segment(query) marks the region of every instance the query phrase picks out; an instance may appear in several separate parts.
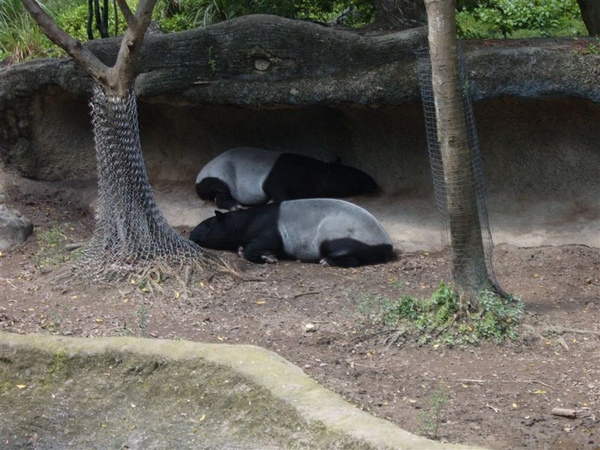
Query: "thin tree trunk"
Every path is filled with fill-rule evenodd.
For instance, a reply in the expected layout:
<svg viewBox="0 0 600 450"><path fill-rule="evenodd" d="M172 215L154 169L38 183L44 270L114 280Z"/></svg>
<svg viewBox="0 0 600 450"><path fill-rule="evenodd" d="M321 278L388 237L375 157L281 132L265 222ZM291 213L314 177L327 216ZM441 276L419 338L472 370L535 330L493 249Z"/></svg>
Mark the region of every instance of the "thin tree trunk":
<svg viewBox="0 0 600 450"><path fill-rule="evenodd" d="M425 0L429 27L429 41L432 72L432 82L435 105L438 144L442 158L450 232L451 262L454 283L464 299L476 304L476 295L486 284L489 288L489 276L487 270L477 201L476 178L473 167L473 150L469 141L467 117L460 74L460 64L456 34L455 7L455 0Z"/></svg>
<svg viewBox="0 0 600 450"><path fill-rule="evenodd" d="M131 12L125 0L116 0L128 24L114 67L107 67L89 50L58 27L35 0L21 0L25 6L47 36L79 62L96 81L91 105L97 160L98 182L98 205L94 238L79 261L87 276L110 275L125 275L137 266L144 266L146 262L159 259L173 260L179 263L195 256L210 257L202 249L173 230L159 210L149 183L144 163L139 135L136 97L133 90L134 68L145 33L150 22L153 8L157 0L140 0L135 15ZM106 19L108 0L104 0L103 14ZM97 0L95 11L97 19L101 19Z"/></svg>
<svg viewBox="0 0 600 450"><path fill-rule="evenodd" d="M581 11L583 21L590 36L600 36L600 2L597 0L577 0Z"/></svg>
<svg viewBox="0 0 600 450"><path fill-rule="evenodd" d="M88 5L87 26L87 32L88 40L93 40L94 38L92 25L93 21L93 0L88 0Z"/></svg>

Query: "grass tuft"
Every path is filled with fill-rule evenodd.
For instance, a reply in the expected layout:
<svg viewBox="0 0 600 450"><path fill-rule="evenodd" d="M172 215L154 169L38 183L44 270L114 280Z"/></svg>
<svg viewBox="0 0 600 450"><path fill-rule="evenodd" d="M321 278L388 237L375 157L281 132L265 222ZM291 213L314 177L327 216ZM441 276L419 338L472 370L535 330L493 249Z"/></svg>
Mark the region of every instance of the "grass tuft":
<svg viewBox="0 0 600 450"><path fill-rule="evenodd" d="M518 336L518 326L522 317L524 305L520 299L513 297L505 299L489 291L482 291L479 296L479 308L465 311L459 300L458 293L443 281L439 287L428 299L418 299L408 296L401 296L396 300L392 300L379 294L363 294L358 303L358 311L364 323L376 328L381 328L389 330L395 341L404 341L411 337L421 344L437 347L442 344L451 347L457 345L475 345L484 340L492 340L501 343L508 339L515 340Z"/></svg>

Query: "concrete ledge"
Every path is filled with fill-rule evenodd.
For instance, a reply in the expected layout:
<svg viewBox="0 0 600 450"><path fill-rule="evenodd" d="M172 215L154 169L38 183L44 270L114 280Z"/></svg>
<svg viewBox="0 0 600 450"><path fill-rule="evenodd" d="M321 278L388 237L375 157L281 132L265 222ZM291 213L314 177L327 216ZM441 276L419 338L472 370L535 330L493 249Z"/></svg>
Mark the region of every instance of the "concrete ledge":
<svg viewBox="0 0 600 450"><path fill-rule="evenodd" d="M167 448L238 449L463 449L474 447L443 444L419 437L359 410L306 376L301 369L273 353L256 346L239 346L124 337L88 339L0 333L0 440L2 448L11 449L31 445L36 449L97 448L163 449Z"/></svg>

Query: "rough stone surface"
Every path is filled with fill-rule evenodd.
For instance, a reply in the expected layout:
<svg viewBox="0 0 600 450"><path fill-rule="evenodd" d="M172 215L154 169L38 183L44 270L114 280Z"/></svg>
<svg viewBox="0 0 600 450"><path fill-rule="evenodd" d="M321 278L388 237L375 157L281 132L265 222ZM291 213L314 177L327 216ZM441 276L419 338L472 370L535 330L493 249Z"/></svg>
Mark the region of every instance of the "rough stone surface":
<svg viewBox="0 0 600 450"><path fill-rule="evenodd" d="M200 344L195 342L125 338L76 339L44 335L21 335L0 332L0 436L2 447L8 450L31 446L42 449L84 448L181 449L369 449L466 449L475 447L445 444L419 437L359 410L306 376L300 369L273 353L259 347L243 345Z"/></svg>
<svg viewBox="0 0 600 450"><path fill-rule="evenodd" d="M4 251L16 245L20 244L26 240L28 236L32 234L33 230L33 225L31 221L23 216L19 211L4 204L0 204L0 251Z"/></svg>

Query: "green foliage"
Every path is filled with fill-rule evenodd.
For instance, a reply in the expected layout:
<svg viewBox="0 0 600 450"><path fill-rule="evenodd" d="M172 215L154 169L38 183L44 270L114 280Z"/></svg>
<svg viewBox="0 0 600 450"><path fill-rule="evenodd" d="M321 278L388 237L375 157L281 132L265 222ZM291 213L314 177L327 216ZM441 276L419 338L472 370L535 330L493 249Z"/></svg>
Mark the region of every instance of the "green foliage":
<svg viewBox="0 0 600 450"><path fill-rule="evenodd" d="M86 1L76 0L71 0L62 3L61 8L54 8L54 18L58 26L74 38L84 42L88 40L87 27L88 6ZM118 7L117 8L117 23L115 26L115 11L113 1L108 1L108 29L110 36L116 36L122 34L127 26ZM92 30L95 38L100 38L100 34L95 25L95 19L92 22ZM133 11L137 5L137 0L126 2Z"/></svg>
<svg viewBox="0 0 600 450"><path fill-rule="evenodd" d="M55 18L58 25L72 37L81 41L84 42L88 40L87 31L87 20L88 10L87 3L83 3L83 4L76 6L71 9L65 10L58 14ZM96 37L100 34L95 30L94 29Z"/></svg>
<svg viewBox="0 0 600 450"><path fill-rule="evenodd" d="M457 22L459 37L466 38L487 38L515 36L523 37L561 35L586 34L586 30L581 18L579 7L576 0L482 0L477 2L462 2L457 15Z"/></svg>
<svg viewBox="0 0 600 450"><path fill-rule="evenodd" d="M35 56L47 56L47 51L51 46L51 42L45 37L36 24L22 5L20 0L0 0L0 60L10 58L10 63L17 63Z"/></svg>
<svg viewBox="0 0 600 450"><path fill-rule="evenodd" d="M373 296L363 295L358 305L358 310L366 322L376 326L386 327L401 331L401 335L414 337L422 344L445 345L449 346L469 344L476 344L483 340L494 340L499 343L507 339L515 340L518 336L517 329L523 313L523 302L515 298L504 299L497 295L488 291L483 291L479 297L479 306L477 310L464 310L457 294L451 287L442 282L439 287L429 298L421 300L402 295L398 300L393 301L378 294Z"/></svg>
<svg viewBox="0 0 600 450"><path fill-rule="evenodd" d="M298 3L298 8L294 18L309 20L326 23L336 21L348 27L357 28L363 27L373 21L375 14L375 10L373 2L369 0L332 0L319 2L312 0L300 0Z"/></svg>
<svg viewBox="0 0 600 450"><path fill-rule="evenodd" d="M9 62L16 63L32 58L64 56L64 51L51 42L42 32L23 6L20 0L0 0L0 60L10 58ZM80 0L47 0L38 2L55 21L57 25L74 38L84 42L88 40L87 33L87 17L88 11L87 2ZM109 5L109 31L111 35L115 34L113 1ZM134 8L138 1L128 1L130 7ZM121 16L120 33L124 28L124 20ZM94 29L95 36L99 38L99 32Z"/></svg>
<svg viewBox="0 0 600 450"><path fill-rule="evenodd" d="M159 20L160 28L164 31L169 33L174 32L183 31L192 28L190 25L191 20L188 16L184 14L179 13L169 17L165 17Z"/></svg>
<svg viewBox="0 0 600 450"><path fill-rule="evenodd" d="M585 54L596 55L600 54L600 38L597 38L597 42L594 44L589 44L584 53Z"/></svg>
<svg viewBox="0 0 600 450"><path fill-rule="evenodd" d="M87 21L88 9L86 4L82 4L72 9L61 12L56 19L59 26L74 38L83 41L88 40L87 31Z"/></svg>
<svg viewBox="0 0 600 450"><path fill-rule="evenodd" d="M354 27L364 26L374 18L374 8L371 0L329 0L321 2L314 0L299 0L295 1L285 0L182 0L176 3L172 0L162 0L156 7L154 17L159 20L161 29L168 32L181 31L209 25L249 14L268 14L295 19L301 19L325 22L331 21L341 16L345 17L344 25Z"/></svg>
<svg viewBox="0 0 600 450"><path fill-rule="evenodd" d="M154 11L154 17L159 21L161 29L168 32L181 31L209 25L249 14L272 14L287 17L294 17L296 12L295 2L284 0L182 0L178 2L171 0L161 0Z"/></svg>

